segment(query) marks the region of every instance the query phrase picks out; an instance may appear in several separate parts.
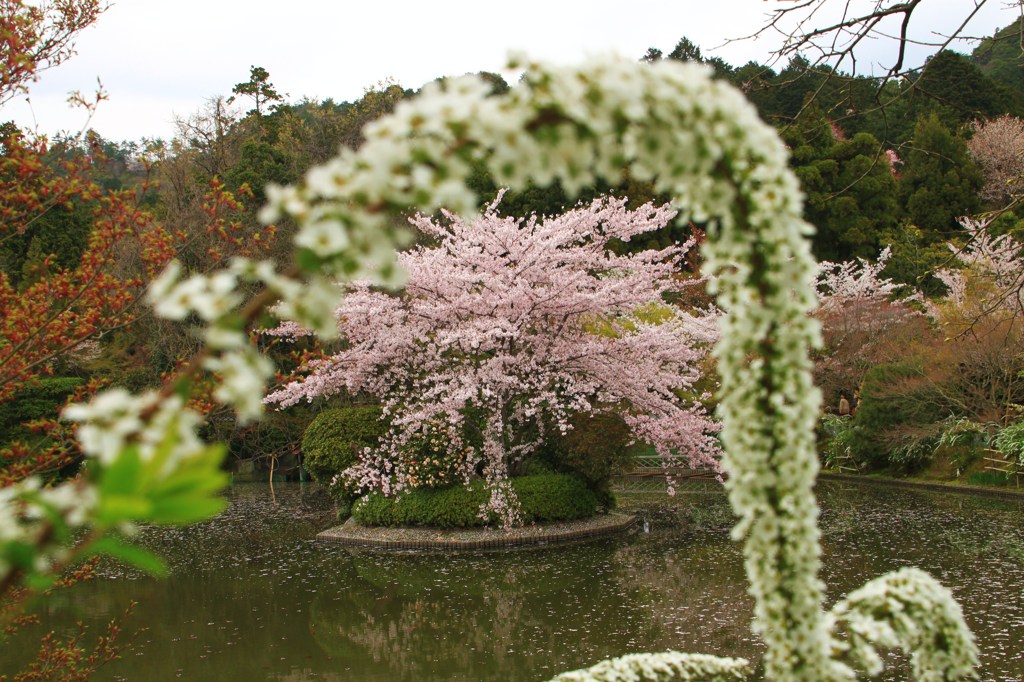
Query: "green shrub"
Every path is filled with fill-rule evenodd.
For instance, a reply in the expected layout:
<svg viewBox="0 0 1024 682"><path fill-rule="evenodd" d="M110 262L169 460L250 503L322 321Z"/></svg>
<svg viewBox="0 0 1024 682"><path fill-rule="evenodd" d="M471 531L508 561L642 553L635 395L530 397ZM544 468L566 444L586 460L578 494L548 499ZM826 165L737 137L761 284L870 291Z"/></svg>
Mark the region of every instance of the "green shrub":
<svg viewBox="0 0 1024 682"><path fill-rule="evenodd" d="M522 477L512 480L513 487L521 505L524 522L569 520L588 517L595 514L598 504L597 497L584 481L575 476L562 474L548 474Z"/></svg>
<svg viewBox="0 0 1024 682"><path fill-rule="evenodd" d="M942 454L955 466L957 477L964 471L971 467L977 460L983 456L990 439L989 427L985 425L965 418L949 416L942 424L942 430L937 440L936 451Z"/></svg>
<svg viewBox="0 0 1024 682"><path fill-rule="evenodd" d="M840 469L846 467L860 469L865 465L854 454L853 444L857 428L852 418L833 414L826 414L821 418L818 429L819 445L819 452L823 466L830 469Z"/></svg>
<svg viewBox="0 0 1024 682"><path fill-rule="evenodd" d="M465 528L492 524L497 520L493 515L486 520L479 517L479 508L491 497L483 481L478 481L469 486L458 485L441 489L416 489L390 499L378 493L372 493L358 500L353 507L352 514L357 521L370 526L425 526L445 528ZM512 487L520 501L523 522L569 520L592 516L597 510L597 498L580 477L564 474L540 474L511 479Z"/></svg>
<svg viewBox="0 0 1024 682"><path fill-rule="evenodd" d="M1021 469L1024 469L1024 420L1019 420L999 430L992 442L995 449L1011 460L1016 462L1016 466Z"/></svg>
<svg viewBox="0 0 1024 682"><path fill-rule="evenodd" d="M581 477L598 498L599 506L610 509L615 507L615 499L611 491L611 479L628 468L633 454L629 446L632 439L632 433L622 417L614 412L580 414L572 419L572 430L551 438L536 464L531 462L532 470L545 465L554 470L572 473Z"/></svg>
<svg viewBox="0 0 1024 682"><path fill-rule="evenodd" d="M1001 472L985 470L974 472L968 477L968 483L972 485L1001 486L1008 485L1010 479L1009 475Z"/></svg>
<svg viewBox="0 0 1024 682"><path fill-rule="evenodd" d="M534 457L527 459L520 464L519 473L520 476L531 476L536 475L557 473L552 463L547 459Z"/></svg>
<svg viewBox="0 0 1024 682"><path fill-rule="evenodd" d="M861 401L854 419L855 429L849 444L855 458L877 468L892 466L900 470L909 471L926 464L934 451L934 441L930 447L925 441L936 436L939 430L933 427L950 414L950 407L916 359L898 364L881 365L868 371L861 391Z"/></svg>
<svg viewBox="0 0 1024 682"><path fill-rule="evenodd" d="M387 428L381 418L382 412L379 406L357 406L322 411L312 422L303 434L302 447L305 468L316 481L327 485L336 474L357 462L358 453L366 447L375 447Z"/></svg>
<svg viewBox="0 0 1024 682"><path fill-rule="evenodd" d="M464 528L486 524L478 515L479 507L487 501L488 494L481 484L469 488L457 486L441 489L416 489L392 498L386 497L379 493L371 493L358 500L352 507L352 516L362 524L374 526L428 526L444 528Z"/></svg>
<svg viewBox="0 0 1024 682"><path fill-rule="evenodd" d="M85 383L84 379L76 377L47 377L38 379L38 383L21 388L11 399L0 404L0 442L5 443L31 436L30 432L22 427L23 423L44 418L56 418L60 409L74 390Z"/></svg>
<svg viewBox="0 0 1024 682"><path fill-rule="evenodd" d="M555 450L562 463L590 483L597 483L608 480L612 476L621 473L629 463L628 445L632 439L631 430L620 415L613 413L580 414L572 420L573 429L555 439Z"/></svg>
<svg viewBox="0 0 1024 682"><path fill-rule="evenodd" d="M946 447L953 448L960 447L981 448L987 445L990 438L989 431L986 425L961 417L950 416L942 422L942 431L937 443L939 447Z"/></svg>
<svg viewBox="0 0 1024 682"><path fill-rule="evenodd" d="M916 425L905 425L891 429L888 433L886 440L890 443L889 462L899 470L910 471L921 468L928 463L937 455L945 456L957 469L957 475L980 457L988 440L988 432L986 426L961 417L950 416L943 420L932 424Z"/></svg>
<svg viewBox="0 0 1024 682"><path fill-rule="evenodd" d="M885 442L889 445L888 458L889 464L899 471L908 472L919 470L928 464L934 455L941 432L941 423L920 426L914 425L907 425L891 429L886 435Z"/></svg>

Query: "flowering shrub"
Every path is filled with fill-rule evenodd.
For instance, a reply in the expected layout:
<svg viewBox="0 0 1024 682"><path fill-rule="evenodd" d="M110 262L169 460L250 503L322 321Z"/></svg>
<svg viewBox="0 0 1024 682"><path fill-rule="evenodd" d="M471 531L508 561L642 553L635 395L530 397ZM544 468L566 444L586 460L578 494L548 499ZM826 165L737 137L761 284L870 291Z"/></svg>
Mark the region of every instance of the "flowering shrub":
<svg viewBox="0 0 1024 682"><path fill-rule="evenodd" d="M401 102L393 114L367 127L365 145L311 171L301 187L267 190L272 203L263 217L292 216L299 224L296 272L278 273L269 264L237 259L228 269L183 279L181 271L168 270L153 288L151 298L160 314L197 313L208 325L204 335L208 348L183 374L179 386L204 368L221 372L223 383L215 398L235 407L241 418L258 418L261 392L271 370L246 341L243 330L273 298L280 298L279 314L320 335L336 335L337 277L361 277L394 282L397 274L388 239L388 211L412 205L428 214L445 205L468 216L474 198L463 182L473 163L481 163L501 182L520 188L530 179L544 183L559 179L571 193L601 177L614 179L626 165L634 177L676 197L681 219L707 222L706 267L724 314L716 355L722 378L720 410L729 500L740 519L732 534L744 543L745 565L755 603L754 628L767 646L762 669L770 680L819 682L854 679L858 670L877 670L876 648L894 646L910 651L918 680L952 680L969 676L978 656L970 634L950 593L921 572L904 571L877 579L827 612L819 572L821 552L813 487L818 466L813 435L821 397L812 384L808 348L819 341L818 324L811 319L817 270L810 254L797 181L787 167L786 149L741 94L696 65L665 62L648 65L608 57L577 68L529 64L518 88L491 98L489 85L474 76L429 85L418 100ZM58 557L66 557L72 529L92 524L100 534L91 547L133 520L184 522L215 506L217 452L203 450L191 433L198 420L170 390L140 397L112 391L67 412L79 425L83 449L94 459L99 476L40 492L30 484L4 489L0 507L0 588L45 575ZM611 661L576 675L575 679L656 679L678 669L690 679L721 679L746 671L747 661L683 654L655 654ZM233 289L242 281L263 283L265 293L242 307Z"/></svg>
<svg viewBox="0 0 1024 682"><path fill-rule="evenodd" d="M439 488L462 482L466 469L466 462L473 461L474 453L469 446L456 444L447 439L442 429L428 427L425 433L421 433L410 439L400 453L401 465L408 477L408 487L413 488Z"/></svg>

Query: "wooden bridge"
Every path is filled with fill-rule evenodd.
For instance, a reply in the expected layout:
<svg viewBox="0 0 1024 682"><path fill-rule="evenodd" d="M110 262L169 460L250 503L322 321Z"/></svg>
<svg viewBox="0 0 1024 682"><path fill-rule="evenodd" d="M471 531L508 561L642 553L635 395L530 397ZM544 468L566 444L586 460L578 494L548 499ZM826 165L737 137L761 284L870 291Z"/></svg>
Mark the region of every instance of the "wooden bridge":
<svg viewBox="0 0 1024 682"><path fill-rule="evenodd" d="M630 466L614 480L613 488L618 492L647 491L665 487L666 476L670 476L675 481L716 481L717 473L709 468L700 468L696 469L685 466L679 458L668 458L655 454L646 454L633 457Z"/></svg>

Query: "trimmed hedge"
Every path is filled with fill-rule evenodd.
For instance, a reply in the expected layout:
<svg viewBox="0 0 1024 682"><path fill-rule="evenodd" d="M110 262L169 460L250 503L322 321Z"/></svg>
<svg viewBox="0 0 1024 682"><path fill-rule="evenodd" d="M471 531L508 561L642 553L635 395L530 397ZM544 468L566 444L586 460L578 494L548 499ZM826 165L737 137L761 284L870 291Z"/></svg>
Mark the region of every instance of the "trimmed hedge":
<svg viewBox="0 0 1024 682"><path fill-rule="evenodd" d="M468 487L459 485L441 489L418 489L390 498L377 493L371 493L356 502L352 510L353 518L367 526L427 526L443 528L464 528L489 525L497 520L493 513L486 521L478 515L480 506L487 502L490 495L483 481L477 481ZM579 519L595 515L598 503L596 496L580 478L566 474L540 474L510 479L512 487L520 502L523 523Z"/></svg>
<svg viewBox="0 0 1024 682"><path fill-rule="evenodd" d="M305 470L317 481L323 484L329 484L332 478L341 471L356 463L358 454L365 447L375 447L387 426L381 421L382 411L379 406L358 406L327 410L320 413L305 431L302 443Z"/></svg>
<svg viewBox="0 0 1024 682"><path fill-rule="evenodd" d="M594 493L585 482L575 476L566 474L545 474L512 479L512 486L521 504L524 522L570 520L589 517L596 513L598 501Z"/></svg>

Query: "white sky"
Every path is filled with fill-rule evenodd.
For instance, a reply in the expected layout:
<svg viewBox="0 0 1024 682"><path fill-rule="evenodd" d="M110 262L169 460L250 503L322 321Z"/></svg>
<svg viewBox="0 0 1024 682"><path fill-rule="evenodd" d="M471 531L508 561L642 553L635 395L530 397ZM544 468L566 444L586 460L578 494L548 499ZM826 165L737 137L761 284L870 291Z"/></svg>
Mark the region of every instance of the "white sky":
<svg viewBox="0 0 1024 682"><path fill-rule="evenodd" d="M752 34L778 0L525 0L499 4L482 0L290 0L119 0L78 40L76 56L31 86L31 106L19 97L0 110L0 120L12 119L39 132L78 131L85 123L85 116L64 103L71 90L93 91L98 77L109 95L90 124L106 138L116 140L172 136L174 115L185 116L199 109L205 98L229 94L234 84L248 80L250 64L267 68L273 85L292 102L304 96L349 101L359 98L366 87L389 77L413 89L436 77L482 70L501 71L510 49L555 62L576 62L587 55L611 51L638 60L650 46L669 52L684 34L709 54L718 55L733 65L765 60L771 45L765 40L734 43L713 51L728 39ZM931 30L950 31L975 0L925 0L914 20ZM1016 18L1001 0L990 0L967 30L974 35L988 35ZM873 59L888 64L892 56L873 44L858 65L861 70ZM515 74L504 74L513 83Z"/></svg>

